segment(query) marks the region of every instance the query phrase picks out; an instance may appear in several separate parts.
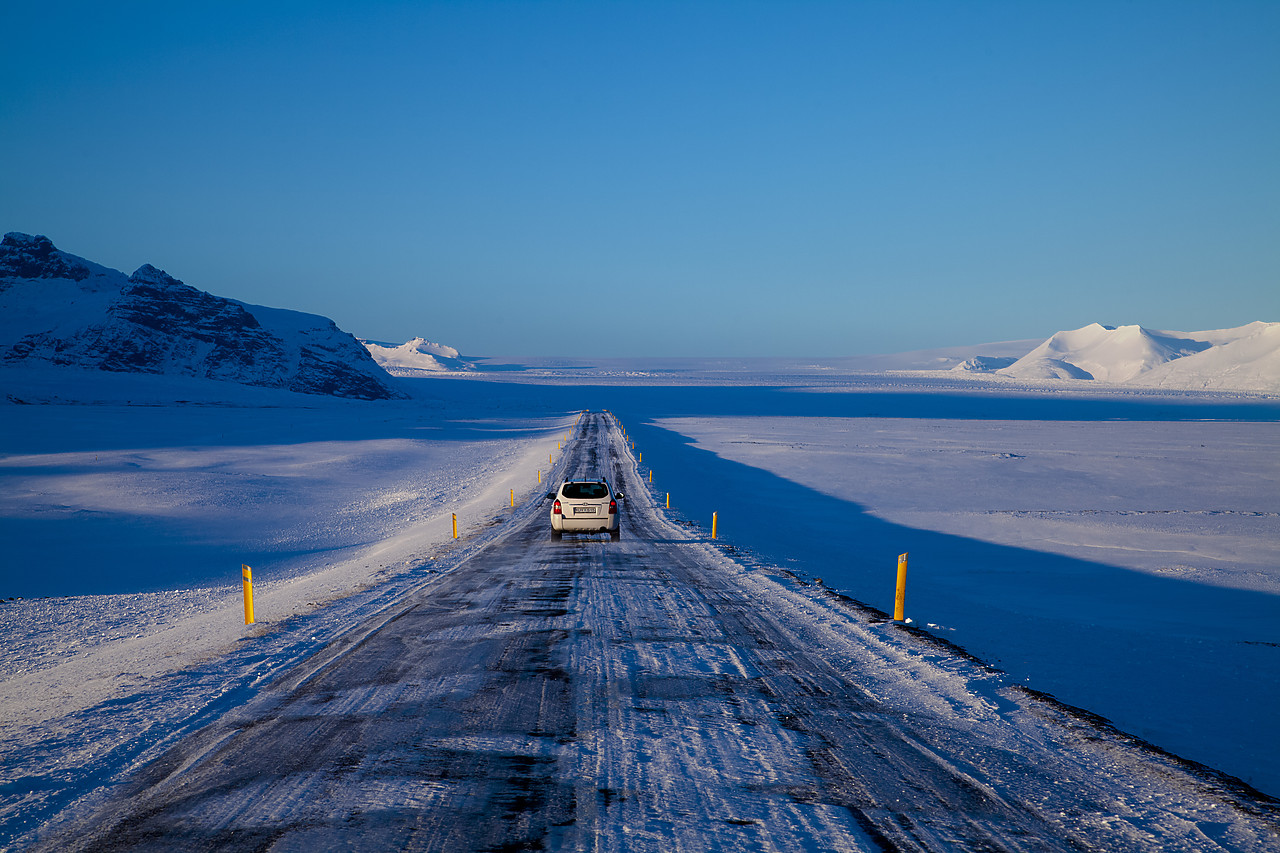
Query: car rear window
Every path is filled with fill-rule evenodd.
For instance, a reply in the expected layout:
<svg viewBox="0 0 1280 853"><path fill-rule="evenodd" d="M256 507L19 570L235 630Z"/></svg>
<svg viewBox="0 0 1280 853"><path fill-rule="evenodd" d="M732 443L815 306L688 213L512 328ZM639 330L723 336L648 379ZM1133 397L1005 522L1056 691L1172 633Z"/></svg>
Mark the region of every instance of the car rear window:
<svg viewBox="0 0 1280 853"><path fill-rule="evenodd" d="M609 496L609 489L605 483L567 483L562 487L562 496L567 499L602 499Z"/></svg>

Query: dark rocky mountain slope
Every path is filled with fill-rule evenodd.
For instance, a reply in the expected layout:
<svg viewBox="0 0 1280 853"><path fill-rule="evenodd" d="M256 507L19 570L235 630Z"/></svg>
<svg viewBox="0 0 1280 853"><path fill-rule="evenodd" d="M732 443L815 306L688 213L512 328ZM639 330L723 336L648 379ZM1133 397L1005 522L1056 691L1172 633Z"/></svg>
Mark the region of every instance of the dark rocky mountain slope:
<svg viewBox="0 0 1280 853"><path fill-rule="evenodd" d="M364 345L323 316L251 305L213 295L189 286L148 264L129 276L58 250L47 237L12 232L0 241L0 365L40 362L106 371L189 376L306 393L372 400L399 397L388 374L374 362Z"/></svg>

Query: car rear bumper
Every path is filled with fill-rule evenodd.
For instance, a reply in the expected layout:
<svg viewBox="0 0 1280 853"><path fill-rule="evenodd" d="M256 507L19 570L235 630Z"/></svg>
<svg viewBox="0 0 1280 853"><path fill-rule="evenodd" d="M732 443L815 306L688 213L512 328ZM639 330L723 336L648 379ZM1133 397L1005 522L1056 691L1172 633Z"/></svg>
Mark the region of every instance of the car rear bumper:
<svg viewBox="0 0 1280 853"><path fill-rule="evenodd" d="M552 515L552 529L558 531L594 531L599 532L616 530L618 525L617 514L612 515L577 518Z"/></svg>

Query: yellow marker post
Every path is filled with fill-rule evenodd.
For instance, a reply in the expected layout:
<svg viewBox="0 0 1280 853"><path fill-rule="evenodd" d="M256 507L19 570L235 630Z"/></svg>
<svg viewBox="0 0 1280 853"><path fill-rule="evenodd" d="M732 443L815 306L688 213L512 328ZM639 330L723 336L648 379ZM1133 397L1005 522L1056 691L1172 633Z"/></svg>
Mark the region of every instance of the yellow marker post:
<svg viewBox="0 0 1280 853"><path fill-rule="evenodd" d="M537 480L540 485L542 481L542 473L540 469L539 469L537 473L538 475Z"/></svg>
<svg viewBox="0 0 1280 853"><path fill-rule="evenodd" d="M653 479L653 474L652 470L650 470L648 479L650 484L652 483Z"/></svg>
<svg viewBox="0 0 1280 853"><path fill-rule="evenodd" d="M670 509L670 496L669 492L667 493L666 494L666 509Z"/></svg>
<svg viewBox="0 0 1280 853"><path fill-rule="evenodd" d="M512 487L511 492L511 506L513 509L515 505L514 496L514 490Z"/></svg>
<svg viewBox="0 0 1280 853"><path fill-rule="evenodd" d="M713 540L717 539L718 523L718 513L713 511L712 538Z"/></svg>
<svg viewBox="0 0 1280 853"><path fill-rule="evenodd" d="M456 512L452 514L452 535L454 539L458 539L457 519Z"/></svg>
<svg viewBox="0 0 1280 853"><path fill-rule="evenodd" d="M643 453L639 451L638 458L638 464L643 464Z"/></svg>
<svg viewBox="0 0 1280 853"><path fill-rule="evenodd" d="M242 578L244 602L244 616L246 625L254 624L255 620L254 615L253 597L252 570L248 565L242 564Z"/></svg>
<svg viewBox="0 0 1280 853"><path fill-rule="evenodd" d="M896 584L895 601L894 620L899 622L904 621L905 589L908 560L908 554L904 553L898 556L897 582Z"/></svg>

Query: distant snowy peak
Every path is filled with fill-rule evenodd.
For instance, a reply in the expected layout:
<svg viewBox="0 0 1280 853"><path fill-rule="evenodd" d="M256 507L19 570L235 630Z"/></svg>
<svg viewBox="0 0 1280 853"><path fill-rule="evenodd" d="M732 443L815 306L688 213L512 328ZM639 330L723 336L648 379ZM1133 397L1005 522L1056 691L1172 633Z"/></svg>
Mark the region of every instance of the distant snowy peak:
<svg viewBox="0 0 1280 853"><path fill-rule="evenodd" d="M957 372L992 372L1011 365L1019 359L1015 356L999 356L975 355L954 366L951 370Z"/></svg>
<svg viewBox="0 0 1280 853"><path fill-rule="evenodd" d="M1140 378L1142 384L1166 387L1206 389L1222 388L1280 393L1280 323L1257 322L1232 330L1217 330L1192 334L1206 341L1221 340L1201 352L1158 366ZM1230 337L1229 332L1240 332L1238 336Z"/></svg>
<svg viewBox="0 0 1280 853"><path fill-rule="evenodd" d="M1111 327L1095 323L1077 330L1058 332L1006 370L1009 375L1035 365L1037 370L1052 363L1083 374L1072 378L1094 379L1113 382L1125 382L1163 363L1208 349L1211 344L1174 333L1152 331L1136 325Z"/></svg>
<svg viewBox="0 0 1280 853"><path fill-rule="evenodd" d="M1112 327L1094 323L1079 329L1059 332L1012 364L995 369L995 373L1021 379L1079 379L1131 384L1200 389L1212 388L1280 392L1280 323L1255 322L1238 328L1191 333L1147 329L1136 325Z"/></svg>
<svg viewBox="0 0 1280 853"><path fill-rule="evenodd" d="M48 238L13 232L0 241L0 365L45 364L119 372L195 377L299 392L362 399L386 399L401 395L360 344L326 317L245 304L201 291L148 264L130 276L57 250Z"/></svg>
<svg viewBox="0 0 1280 853"><path fill-rule="evenodd" d="M426 372L470 371L475 369L475 364L462 358L458 350L449 346L418 337L398 346L390 343L361 340L375 361L384 369L394 375L409 376Z"/></svg>

